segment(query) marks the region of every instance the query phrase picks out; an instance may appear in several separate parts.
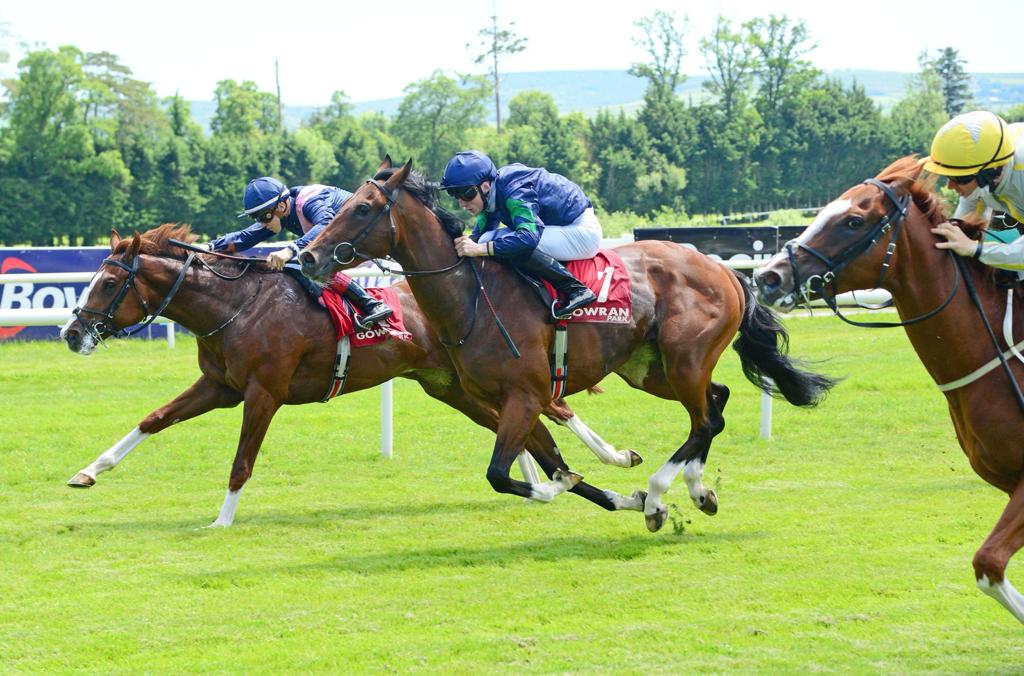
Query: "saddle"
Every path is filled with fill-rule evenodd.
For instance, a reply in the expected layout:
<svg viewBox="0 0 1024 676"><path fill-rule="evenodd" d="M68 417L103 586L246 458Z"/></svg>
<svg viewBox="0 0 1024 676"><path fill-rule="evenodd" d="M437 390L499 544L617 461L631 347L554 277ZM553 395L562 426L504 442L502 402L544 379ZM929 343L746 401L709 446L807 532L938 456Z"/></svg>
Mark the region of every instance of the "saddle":
<svg viewBox="0 0 1024 676"><path fill-rule="evenodd" d="M565 267L581 282L589 287L598 297L597 301L575 311L567 321L571 323L629 323L631 319L631 289L629 275L618 253L612 250L601 250L591 259L564 262ZM512 268L527 282L547 309L557 298L557 291L547 282L536 278L517 268ZM546 321L558 323L548 312Z"/></svg>

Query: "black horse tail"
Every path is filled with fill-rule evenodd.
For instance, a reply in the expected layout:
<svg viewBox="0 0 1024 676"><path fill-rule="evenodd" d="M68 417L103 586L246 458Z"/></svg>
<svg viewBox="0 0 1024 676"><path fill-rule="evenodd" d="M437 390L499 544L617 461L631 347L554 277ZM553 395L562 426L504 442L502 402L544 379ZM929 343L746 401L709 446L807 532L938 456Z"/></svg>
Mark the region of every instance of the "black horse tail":
<svg viewBox="0 0 1024 676"><path fill-rule="evenodd" d="M763 391L777 397L781 395L790 403L799 406L815 406L820 403L828 392L839 381L827 376L799 368L799 363L788 357L789 341L788 334L772 310L758 303L745 277L740 273L734 271L743 289L745 301L745 309L738 336L733 345L740 358L743 371L747 379Z"/></svg>

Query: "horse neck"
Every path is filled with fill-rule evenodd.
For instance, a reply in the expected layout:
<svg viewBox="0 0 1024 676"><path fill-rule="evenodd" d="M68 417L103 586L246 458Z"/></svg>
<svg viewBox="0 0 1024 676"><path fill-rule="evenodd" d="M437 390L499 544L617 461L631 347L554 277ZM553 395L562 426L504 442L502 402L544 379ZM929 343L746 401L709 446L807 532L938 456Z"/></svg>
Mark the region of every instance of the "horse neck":
<svg viewBox="0 0 1024 676"><path fill-rule="evenodd" d="M252 293L246 276L236 281L222 280L194 263L185 275L179 288L170 303L161 314L197 335L209 332L225 321ZM151 310L155 310L171 291L185 262L179 259L147 256L145 265L141 266L139 276L149 291L146 300Z"/></svg>
<svg viewBox="0 0 1024 676"><path fill-rule="evenodd" d="M882 285L892 293L894 302L903 321L921 316L941 306L949 297L957 278L954 255L935 247L936 238L930 231L931 225L917 207L912 207L902 230L898 251L899 260L893 267L893 279ZM962 377L991 358L993 349L987 338L961 276L955 296L946 307L931 318L905 327L908 337L923 363L936 382L941 384ZM990 318L1000 316L997 310L998 298L975 280L975 285L984 309Z"/></svg>
<svg viewBox="0 0 1024 676"><path fill-rule="evenodd" d="M476 263L471 259L447 272L407 278L414 296L423 313L447 343L459 340L475 310L476 286L475 276L469 266ZM442 270L456 264L459 260L451 238L428 209L411 198L407 198L401 213L394 216L401 224L401 234L392 252L395 259L408 271Z"/></svg>

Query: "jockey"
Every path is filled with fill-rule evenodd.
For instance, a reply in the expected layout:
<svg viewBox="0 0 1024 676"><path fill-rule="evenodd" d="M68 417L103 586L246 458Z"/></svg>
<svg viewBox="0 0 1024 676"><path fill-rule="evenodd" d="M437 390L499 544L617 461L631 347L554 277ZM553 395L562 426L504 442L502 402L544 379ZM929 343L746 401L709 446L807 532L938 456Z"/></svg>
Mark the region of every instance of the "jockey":
<svg viewBox="0 0 1024 676"><path fill-rule="evenodd" d="M277 234L283 228L301 237L283 248L270 253L265 260L270 268L277 270L284 268L315 300L321 296L322 289L303 274L299 265L293 259L333 218L351 193L336 187L317 184L288 188L275 178L262 177L251 180L244 191L243 208L238 218L249 217L256 221L247 228L222 236L209 244L210 250L232 253L245 250ZM366 329L391 315L392 309L372 296L350 278L339 273L341 283L347 282L343 294L362 314L355 321L361 328Z"/></svg>
<svg viewBox="0 0 1024 676"><path fill-rule="evenodd" d="M594 293L571 274L559 261L587 259L593 257L599 249L602 231L590 201L579 187L564 177L541 168L532 168L516 163L497 169L492 161L480 151L458 152L446 165L441 185L468 212L478 218L471 236L455 239L457 252L463 256L493 256L506 259L515 266L549 282L566 297L565 304L553 311L556 317L566 317L575 310L596 301Z"/></svg>
<svg viewBox="0 0 1024 676"><path fill-rule="evenodd" d="M960 195L954 218L975 215L990 218L994 216L1024 224L1024 123L1008 124L998 115L987 111L974 111L955 116L936 133L931 146L931 155L924 160L924 170L947 177L948 187ZM972 256L993 267L1024 271L1024 237L1005 243L972 241L959 227L945 221L931 231L947 239L937 243L936 248L949 249L962 256Z"/></svg>

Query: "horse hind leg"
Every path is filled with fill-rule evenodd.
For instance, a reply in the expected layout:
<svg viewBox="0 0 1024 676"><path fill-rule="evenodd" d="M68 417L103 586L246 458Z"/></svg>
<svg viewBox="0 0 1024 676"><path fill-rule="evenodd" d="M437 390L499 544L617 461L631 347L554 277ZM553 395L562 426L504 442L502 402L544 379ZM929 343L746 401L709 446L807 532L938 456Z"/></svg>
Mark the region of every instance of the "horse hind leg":
<svg viewBox="0 0 1024 676"><path fill-rule="evenodd" d="M717 493L703 485L703 471L713 438L724 429L723 410L729 396L728 387L717 383L711 383L706 387L703 405L687 405L691 419L691 430L687 439L672 456L648 481L648 493L644 510L647 528L652 532L659 531L667 519L667 508L661 501L662 496L667 493L678 474L682 472L692 501L697 508L709 515L715 515L718 510Z"/></svg>
<svg viewBox="0 0 1024 676"><path fill-rule="evenodd" d="M973 564L979 589L996 600L1020 621L1024 624L1024 596L1013 587L1005 575L1006 568L1011 557L1024 546L1024 478L1015 487L1008 504L992 532L975 555Z"/></svg>
<svg viewBox="0 0 1024 676"><path fill-rule="evenodd" d="M558 425L566 427L576 435L592 452L604 464L628 468L641 464L644 460L636 451L629 449L619 450L605 441L585 424L574 412L563 398L551 402L545 407L543 414Z"/></svg>

